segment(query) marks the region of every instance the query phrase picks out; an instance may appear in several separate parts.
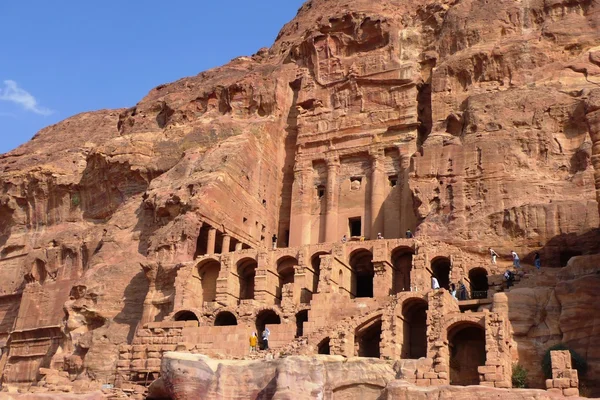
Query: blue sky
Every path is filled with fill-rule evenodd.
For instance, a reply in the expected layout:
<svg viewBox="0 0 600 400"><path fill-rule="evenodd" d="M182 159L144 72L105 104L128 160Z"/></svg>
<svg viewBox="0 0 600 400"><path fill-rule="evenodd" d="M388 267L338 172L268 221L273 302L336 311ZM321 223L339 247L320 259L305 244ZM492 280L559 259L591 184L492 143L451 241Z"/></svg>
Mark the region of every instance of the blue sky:
<svg viewBox="0 0 600 400"><path fill-rule="evenodd" d="M201 0L177 0L170 2L151 0L140 1L34 0L0 0L0 154L8 151L27 141L40 129L83 111L134 106L153 87L226 63L237 56L254 54L260 47L269 47L284 24L293 18L304 0L217 1Z"/></svg>

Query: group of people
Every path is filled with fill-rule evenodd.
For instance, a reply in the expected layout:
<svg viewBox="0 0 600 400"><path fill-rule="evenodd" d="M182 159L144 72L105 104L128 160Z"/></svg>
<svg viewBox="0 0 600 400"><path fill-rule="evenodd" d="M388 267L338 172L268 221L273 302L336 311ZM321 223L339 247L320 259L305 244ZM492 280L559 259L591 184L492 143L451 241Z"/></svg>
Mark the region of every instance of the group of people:
<svg viewBox="0 0 600 400"><path fill-rule="evenodd" d="M408 229L405 234L406 238L409 239L414 238L414 236L410 229ZM344 243L345 243L349 240L348 239L347 235L343 235L342 239L341 237L341 242ZM384 238L381 232L378 232L377 235L377 240L381 240L384 239ZM360 236L360 241L364 241L364 236Z"/></svg>
<svg viewBox="0 0 600 400"><path fill-rule="evenodd" d="M511 252L511 256L513 260L513 266L516 268L522 268L520 264L520 259L517 253L513 250ZM499 256L497 252L491 248L488 248L489 254L490 252L491 260L492 264L496 265L498 261L496 261ZM538 271L541 267L541 257L539 253L535 251L534 260L534 265Z"/></svg>
<svg viewBox="0 0 600 400"><path fill-rule="evenodd" d="M462 280L458 283L458 287L453 283L450 284L449 288L450 294L451 292L452 297L458 300L468 300L468 295L467 288ZM432 289L436 290L441 288L438 279L434 276L432 276L431 281L431 285Z"/></svg>
<svg viewBox="0 0 600 400"><path fill-rule="evenodd" d="M250 349L250 353L252 353L257 352L259 343L258 341L258 337L256 332L253 332L250 337L249 339ZM269 348L269 341L270 331L266 326L264 330L262 333L262 350L268 350Z"/></svg>

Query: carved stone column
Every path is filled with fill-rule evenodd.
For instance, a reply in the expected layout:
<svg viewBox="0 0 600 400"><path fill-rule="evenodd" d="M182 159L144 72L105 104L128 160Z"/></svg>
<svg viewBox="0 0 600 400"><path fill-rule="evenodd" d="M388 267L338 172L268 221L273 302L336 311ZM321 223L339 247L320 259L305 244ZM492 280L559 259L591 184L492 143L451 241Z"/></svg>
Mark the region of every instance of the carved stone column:
<svg viewBox="0 0 600 400"><path fill-rule="evenodd" d="M326 216L325 237L325 241L330 243L338 241L338 186L337 182L340 165L339 159L336 157L332 157L327 160L327 169L328 173L327 177L326 206Z"/></svg>
<svg viewBox="0 0 600 400"><path fill-rule="evenodd" d="M382 148L371 150L370 154L372 159L371 172L371 202L370 206L371 216L371 226L370 239L375 239L378 233L384 233L384 213L383 204L385 200L385 189L386 179L384 167L384 152Z"/></svg>
<svg viewBox="0 0 600 400"><path fill-rule="evenodd" d="M222 240L222 248L221 253L224 254L229 253L231 238L228 234L224 234Z"/></svg>
<svg viewBox="0 0 600 400"><path fill-rule="evenodd" d="M217 230L215 228L211 227L208 232L207 249L207 255L211 255L215 253L216 235Z"/></svg>
<svg viewBox="0 0 600 400"><path fill-rule="evenodd" d="M311 174L312 166L310 160L296 160L294 175L294 181L292 191L292 200L290 224L290 247L300 246L306 244L310 244L311 239L310 220L310 216L311 194L313 189L311 179Z"/></svg>

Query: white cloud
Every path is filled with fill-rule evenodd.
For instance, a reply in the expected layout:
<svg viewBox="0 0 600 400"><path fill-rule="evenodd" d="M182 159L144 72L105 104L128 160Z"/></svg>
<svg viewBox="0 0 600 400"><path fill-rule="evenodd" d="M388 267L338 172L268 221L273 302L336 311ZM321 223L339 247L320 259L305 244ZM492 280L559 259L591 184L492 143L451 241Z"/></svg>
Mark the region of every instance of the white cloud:
<svg viewBox="0 0 600 400"><path fill-rule="evenodd" d="M10 80L4 80L4 88L0 88L0 100L11 102L21 106L26 110L33 112L37 114L47 116L53 113L54 111L44 107L39 106L37 101L33 95L18 86L17 82Z"/></svg>

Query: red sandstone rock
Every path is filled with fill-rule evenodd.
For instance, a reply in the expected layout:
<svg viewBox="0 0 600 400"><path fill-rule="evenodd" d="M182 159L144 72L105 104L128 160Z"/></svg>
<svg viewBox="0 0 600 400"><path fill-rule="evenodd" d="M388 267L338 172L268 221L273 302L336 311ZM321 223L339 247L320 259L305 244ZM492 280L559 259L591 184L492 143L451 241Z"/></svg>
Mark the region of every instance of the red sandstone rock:
<svg viewBox="0 0 600 400"><path fill-rule="evenodd" d="M432 272L457 282L477 270L486 272L491 292L503 290L504 259L491 266L485 249L491 245L505 258L514 248L528 264L539 249L544 268L564 266L571 256L598 252L598 199L600 195L600 7L596 1L487 1L311 0L283 28L273 46L209 71L153 89L132 108L80 114L39 132L32 141L0 157L0 349L0 372L3 382L27 386L40 379L40 366L62 371L72 380L106 382L154 380L163 353L179 348L228 357L246 357L250 332L271 326L273 348L292 354L312 354L328 350L344 356L364 355L366 340L381 331L378 356L393 359L426 356L424 363L412 369L414 383L427 386L450 382L457 375L449 347L460 323L483 327L488 355L483 374L472 364L468 379L503 388L510 385L510 365L517 360L528 367L533 385L544 387L538 360L550 345L564 341L589 359L591 382L600 380L597 311L597 259L583 257L559 274L533 272L508 293L463 314L446 292L426 293ZM373 298L357 298L359 282L370 281ZM401 240L408 228L417 234L417 240ZM458 361L470 363L468 346ZM268 252L275 233L279 249Z"/></svg>
<svg viewBox="0 0 600 400"><path fill-rule="evenodd" d="M101 393L97 392L95 393L76 395L70 394L50 393L28 394L14 394L0 393L0 400L103 400L108 398Z"/></svg>

